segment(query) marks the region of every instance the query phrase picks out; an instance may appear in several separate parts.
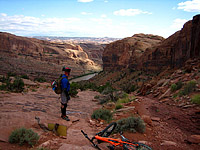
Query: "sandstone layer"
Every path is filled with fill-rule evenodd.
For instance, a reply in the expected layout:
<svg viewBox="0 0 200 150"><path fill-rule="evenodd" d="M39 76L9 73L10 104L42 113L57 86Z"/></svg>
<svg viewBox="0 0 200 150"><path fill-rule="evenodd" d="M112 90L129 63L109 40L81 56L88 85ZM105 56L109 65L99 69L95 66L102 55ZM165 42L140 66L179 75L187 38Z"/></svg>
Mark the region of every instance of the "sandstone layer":
<svg viewBox="0 0 200 150"><path fill-rule="evenodd" d="M103 63L103 68L106 70L108 70L112 68L127 68L132 64L136 63L137 61L142 55L148 47L151 47L156 45L164 40L164 38L160 37L160 36L140 34L135 34L137 35L120 40L119 40L107 45L103 53L103 59L102 57Z"/></svg>
<svg viewBox="0 0 200 150"><path fill-rule="evenodd" d="M90 72L91 71L98 71L102 68L100 65L89 59L87 54L79 45L63 43L55 43L36 39L17 36L4 32L0 32L0 70L2 74L6 74L8 72L14 72L18 74L27 74L32 77L43 76L47 78L47 79L51 79L57 77L61 72L62 66L67 66L73 69L71 75L74 76Z"/></svg>
<svg viewBox="0 0 200 150"><path fill-rule="evenodd" d="M195 59L195 58L199 59L200 55L200 15L193 16L193 20L189 21L185 24L181 30L175 33L166 39L156 36L150 35L145 35L141 34L137 35L114 42L106 46L105 50L103 54L103 66L104 70L108 70L111 68L117 69L122 68L128 68L132 70L136 69L137 70L141 70L155 72L159 72L167 68L167 67L176 68L183 66L186 61L190 59Z"/></svg>

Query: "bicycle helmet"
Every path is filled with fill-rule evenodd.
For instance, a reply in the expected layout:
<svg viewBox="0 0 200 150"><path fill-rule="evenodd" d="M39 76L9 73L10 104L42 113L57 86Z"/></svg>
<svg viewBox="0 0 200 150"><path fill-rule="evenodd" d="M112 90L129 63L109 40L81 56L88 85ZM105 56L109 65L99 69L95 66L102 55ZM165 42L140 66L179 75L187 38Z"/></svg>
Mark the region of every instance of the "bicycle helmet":
<svg viewBox="0 0 200 150"><path fill-rule="evenodd" d="M69 72L71 71L71 69L67 67L63 67L62 71Z"/></svg>

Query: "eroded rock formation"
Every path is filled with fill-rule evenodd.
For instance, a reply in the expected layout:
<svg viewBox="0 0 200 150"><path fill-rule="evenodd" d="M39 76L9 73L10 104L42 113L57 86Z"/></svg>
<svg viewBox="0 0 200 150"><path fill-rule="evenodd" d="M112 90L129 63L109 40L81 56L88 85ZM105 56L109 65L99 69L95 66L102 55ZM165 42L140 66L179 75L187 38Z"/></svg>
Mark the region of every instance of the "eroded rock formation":
<svg viewBox="0 0 200 150"><path fill-rule="evenodd" d="M150 35L140 34L136 34L136 35L114 42L106 46L106 47L103 53L103 68L106 70L112 68L127 68L131 65L135 63L136 63L137 59L141 57L141 56L145 51L148 47L151 47L156 45L164 40L165 39L159 36Z"/></svg>
<svg viewBox="0 0 200 150"><path fill-rule="evenodd" d="M2 74L6 74L8 72L15 72L18 74L27 74L34 77L39 76L44 76L49 79L54 78L60 74L62 66L68 66L72 68L72 76L78 75L86 73L90 71L97 71L101 69L101 66L97 64L93 61L89 59L87 54L79 45L63 43L55 43L36 39L17 36L4 32L0 32L0 70Z"/></svg>
<svg viewBox="0 0 200 150"><path fill-rule="evenodd" d="M160 37L151 35L145 35L139 34L132 37L123 39L112 43L107 46L103 54L103 66L104 70L108 70L111 68L115 69L118 68L129 68L138 70L142 70L154 72L158 72L163 70L169 67L174 68L178 68L184 65L184 62L191 58L191 59L198 58L199 60L200 54L200 15L193 16L193 20L189 21L185 24L181 30L172 35L168 38L164 40Z"/></svg>

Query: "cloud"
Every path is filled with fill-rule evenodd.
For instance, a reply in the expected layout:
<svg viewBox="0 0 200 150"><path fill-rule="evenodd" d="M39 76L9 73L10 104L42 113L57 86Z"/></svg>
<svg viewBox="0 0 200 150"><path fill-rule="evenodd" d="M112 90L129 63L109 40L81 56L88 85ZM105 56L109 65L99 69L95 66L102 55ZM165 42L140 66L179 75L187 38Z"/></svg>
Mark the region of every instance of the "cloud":
<svg viewBox="0 0 200 150"><path fill-rule="evenodd" d="M6 17L7 15L8 14L2 13L0 15Z"/></svg>
<svg viewBox="0 0 200 150"><path fill-rule="evenodd" d="M176 30L180 30L183 26L188 20L184 19L180 19L178 18L174 20L172 25L170 27Z"/></svg>
<svg viewBox="0 0 200 150"><path fill-rule="evenodd" d="M92 13L85 12L81 12L82 15L92 15Z"/></svg>
<svg viewBox="0 0 200 150"><path fill-rule="evenodd" d="M125 9L127 10L123 9L121 9L119 10L114 12L113 14L119 16L133 16L141 14L152 14L152 13L145 11L144 11L137 9Z"/></svg>
<svg viewBox="0 0 200 150"><path fill-rule="evenodd" d="M178 5L178 9L183 9L184 11L191 12L200 12L200 0L190 0L192 1L187 1L179 3Z"/></svg>
<svg viewBox="0 0 200 150"><path fill-rule="evenodd" d="M45 34L43 35L50 34L57 34L69 32L72 30L76 30L74 26L74 24L78 24L80 23L80 19L78 18L43 18L45 17L40 18L28 16L20 15L9 16L5 14L0 14L0 30L6 32L10 32L14 34L26 35L35 34Z"/></svg>
<svg viewBox="0 0 200 150"><path fill-rule="evenodd" d="M78 2L84 2L82 3L91 2L94 0L78 0Z"/></svg>
<svg viewBox="0 0 200 150"><path fill-rule="evenodd" d="M106 18L108 16L106 14L102 14L101 17L102 18Z"/></svg>

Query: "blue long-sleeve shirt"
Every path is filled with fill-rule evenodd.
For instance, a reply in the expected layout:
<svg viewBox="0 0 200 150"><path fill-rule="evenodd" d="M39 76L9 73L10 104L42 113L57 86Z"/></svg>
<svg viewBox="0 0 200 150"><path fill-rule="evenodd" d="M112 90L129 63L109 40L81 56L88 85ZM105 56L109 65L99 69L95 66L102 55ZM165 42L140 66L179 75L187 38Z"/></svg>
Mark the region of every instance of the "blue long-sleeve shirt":
<svg viewBox="0 0 200 150"><path fill-rule="evenodd" d="M70 90L70 84L68 80L68 77L64 74L63 73L62 78L63 78L61 82L61 86L62 90L66 89L68 93Z"/></svg>

